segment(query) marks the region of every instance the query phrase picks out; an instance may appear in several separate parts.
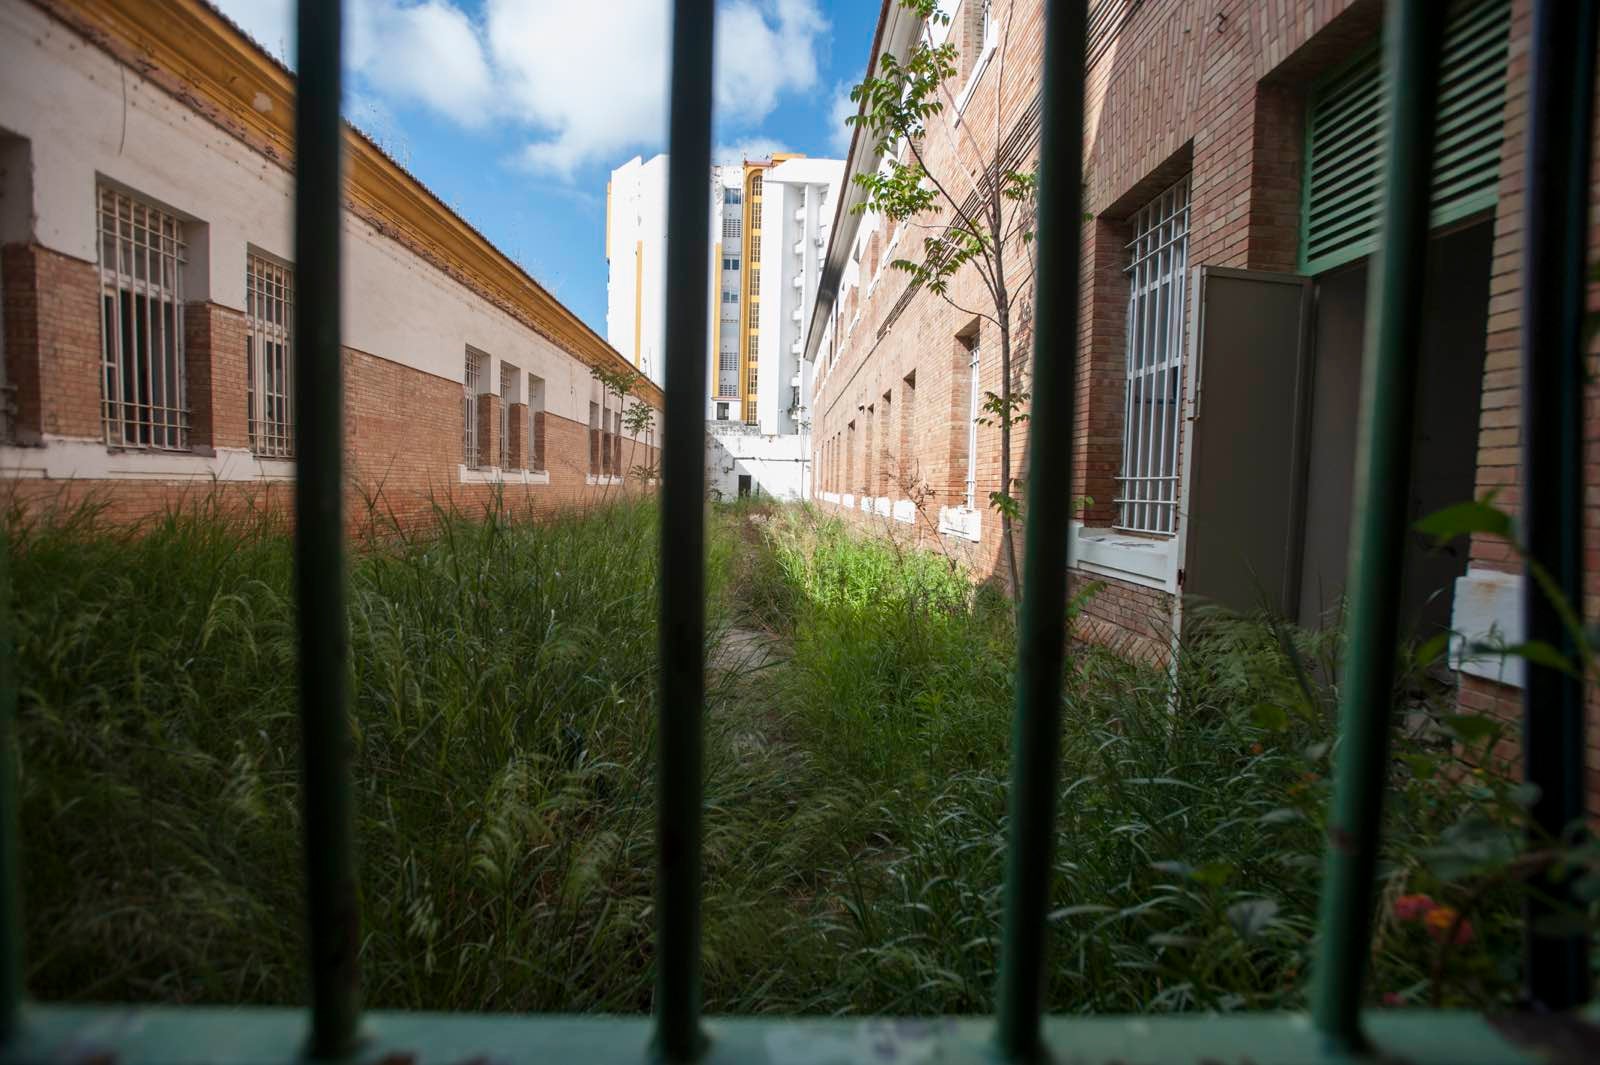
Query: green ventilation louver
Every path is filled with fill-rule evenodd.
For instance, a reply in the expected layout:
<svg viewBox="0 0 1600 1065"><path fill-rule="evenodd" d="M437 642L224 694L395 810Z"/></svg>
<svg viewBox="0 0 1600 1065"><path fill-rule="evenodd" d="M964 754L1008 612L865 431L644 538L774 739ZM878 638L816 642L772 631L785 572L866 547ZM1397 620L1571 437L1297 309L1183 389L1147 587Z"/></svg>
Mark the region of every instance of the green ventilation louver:
<svg viewBox="0 0 1600 1065"><path fill-rule="evenodd" d="M1376 249L1380 200L1383 73L1379 48L1372 46L1312 91L1307 110L1307 158L1299 268L1312 275L1371 253ZM1506 82L1510 0L1466 0L1452 14L1444 46L1439 87L1431 212L1434 227L1492 207L1496 201Z"/></svg>

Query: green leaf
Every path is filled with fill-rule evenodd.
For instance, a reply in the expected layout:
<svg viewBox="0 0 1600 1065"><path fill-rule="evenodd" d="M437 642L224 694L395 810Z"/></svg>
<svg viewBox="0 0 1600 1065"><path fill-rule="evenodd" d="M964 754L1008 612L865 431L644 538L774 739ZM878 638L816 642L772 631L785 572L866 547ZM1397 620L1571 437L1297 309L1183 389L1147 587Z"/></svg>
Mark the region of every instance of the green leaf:
<svg viewBox="0 0 1600 1065"><path fill-rule="evenodd" d="M1050 912L1047 919L1052 923L1068 918L1081 915L1114 912L1115 908L1107 905L1093 904L1081 904L1057 909Z"/></svg>
<svg viewBox="0 0 1600 1065"><path fill-rule="evenodd" d="M1235 869L1232 865L1222 862L1208 862L1194 869L1190 874L1191 878L1200 883L1212 887L1219 887L1234 875Z"/></svg>
<svg viewBox="0 0 1600 1065"><path fill-rule="evenodd" d="M1247 940L1254 938L1266 929L1279 912L1279 904L1274 900L1267 897L1242 901L1229 906L1226 912L1229 923L1240 937Z"/></svg>
<svg viewBox="0 0 1600 1065"><path fill-rule="evenodd" d="M1259 824L1278 824L1294 822L1303 819L1304 815L1300 810L1290 807L1283 807L1270 811L1257 819Z"/></svg>
<svg viewBox="0 0 1600 1065"><path fill-rule="evenodd" d="M1268 731L1279 732L1288 728L1290 721L1288 712L1282 707L1266 703L1255 705L1251 713L1254 724L1258 727Z"/></svg>
<svg viewBox="0 0 1600 1065"><path fill-rule="evenodd" d="M1184 862L1175 860L1166 860L1151 863L1151 868L1161 872L1179 876L1189 876L1193 871L1193 867Z"/></svg>
<svg viewBox="0 0 1600 1065"><path fill-rule="evenodd" d="M1531 640L1523 643L1504 647L1502 653L1523 658L1532 664L1556 669L1570 675L1576 675L1576 671L1571 661L1553 646L1543 641Z"/></svg>
<svg viewBox="0 0 1600 1065"><path fill-rule="evenodd" d="M1502 723L1492 718L1476 715L1463 714L1450 716L1444 719L1445 724L1467 745L1473 745L1493 737L1497 739L1504 729Z"/></svg>
<svg viewBox="0 0 1600 1065"><path fill-rule="evenodd" d="M1413 657L1416 664L1423 667L1431 665L1443 656L1449 647L1450 633L1440 633L1421 644L1415 651Z"/></svg>
<svg viewBox="0 0 1600 1065"><path fill-rule="evenodd" d="M1507 513L1491 505L1492 496L1484 500L1458 504L1437 511L1418 521L1415 527L1418 531L1435 537L1437 543L1441 544L1457 537L1481 532L1507 539L1511 537L1511 519Z"/></svg>

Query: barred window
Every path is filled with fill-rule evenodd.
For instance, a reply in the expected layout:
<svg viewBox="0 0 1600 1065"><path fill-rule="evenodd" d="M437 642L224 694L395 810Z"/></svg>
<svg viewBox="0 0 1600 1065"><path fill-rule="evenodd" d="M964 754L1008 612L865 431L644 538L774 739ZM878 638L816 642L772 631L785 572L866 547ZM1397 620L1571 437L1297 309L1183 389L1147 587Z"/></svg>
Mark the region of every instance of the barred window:
<svg viewBox="0 0 1600 1065"><path fill-rule="evenodd" d="M742 218L735 214L725 214L723 221L723 241L739 240L742 236Z"/></svg>
<svg viewBox="0 0 1600 1065"><path fill-rule="evenodd" d="M750 190L752 199L757 199L761 198L763 189L763 176L759 171L752 175L750 182Z"/></svg>
<svg viewBox="0 0 1600 1065"><path fill-rule="evenodd" d="M101 283L102 374L103 428L109 446L177 450L189 448L190 413L187 402L183 336L182 270L187 257L180 219L121 192L102 187L98 191L99 268Z"/></svg>
<svg viewBox="0 0 1600 1065"><path fill-rule="evenodd" d="M980 415L980 347L978 335L974 333L969 341L968 414L967 425L965 494L965 507L969 510L976 509L977 495L977 482L976 469L979 419Z"/></svg>
<svg viewBox="0 0 1600 1065"><path fill-rule="evenodd" d="M760 287L761 271L758 269L750 271L749 293L752 297L760 294Z"/></svg>
<svg viewBox="0 0 1600 1065"><path fill-rule="evenodd" d="M292 401L293 361L293 271L259 255L251 254L247 256L246 329L248 439L253 453L271 457L290 457L294 454Z"/></svg>
<svg viewBox="0 0 1600 1065"><path fill-rule="evenodd" d="M479 397L482 376L486 370L489 357L468 347L465 357L463 405L464 433L463 462L468 466L479 466L481 461L477 428Z"/></svg>
<svg viewBox="0 0 1600 1065"><path fill-rule="evenodd" d="M753 301L748 304L749 312L748 328L752 330L758 329L760 324L760 302Z"/></svg>
<svg viewBox="0 0 1600 1065"><path fill-rule="evenodd" d="M1168 534L1176 531L1179 396L1181 379L1190 182L1187 176L1145 205L1134 217L1129 273L1130 285L1127 321L1125 409L1122 472L1118 479L1118 526L1134 531Z"/></svg>
<svg viewBox="0 0 1600 1065"><path fill-rule="evenodd" d="M503 468L511 468L510 408L514 404L520 402L520 391L521 373L519 369L502 361L500 369L500 450L499 465Z"/></svg>

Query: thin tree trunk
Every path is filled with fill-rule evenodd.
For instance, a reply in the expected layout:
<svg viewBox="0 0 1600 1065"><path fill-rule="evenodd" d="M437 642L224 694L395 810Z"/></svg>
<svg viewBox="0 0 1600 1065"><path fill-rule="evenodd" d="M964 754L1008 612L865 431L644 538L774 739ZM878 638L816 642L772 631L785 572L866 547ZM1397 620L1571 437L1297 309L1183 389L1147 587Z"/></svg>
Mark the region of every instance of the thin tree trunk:
<svg viewBox="0 0 1600 1065"><path fill-rule="evenodd" d="M994 236L995 298L1000 338L1001 370L1000 395L1000 491L1005 500L1014 500L1012 493L1012 376L1011 319L1004 258L1003 206L997 168L989 206L991 231ZM1015 610L1020 608L1020 582L1013 520L1007 509L1001 509L1002 550L1006 569L1007 591Z"/></svg>

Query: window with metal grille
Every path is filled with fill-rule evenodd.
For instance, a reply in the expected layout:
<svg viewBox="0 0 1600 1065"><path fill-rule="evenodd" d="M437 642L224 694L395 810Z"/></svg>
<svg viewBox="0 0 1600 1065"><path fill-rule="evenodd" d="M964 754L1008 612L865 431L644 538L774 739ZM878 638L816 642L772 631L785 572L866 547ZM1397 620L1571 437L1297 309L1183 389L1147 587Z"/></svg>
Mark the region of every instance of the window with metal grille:
<svg viewBox="0 0 1600 1065"><path fill-rule="evenodd" d="M757 424L757 404L754 398L745 400L744 407L744 423L752 425Z"/></svg>
<svg viewBox="0 0 1600 1065"><path fill-rule="evenodd" d="M510 409L512 405L521 401L520 394L521 373L518 368L502 362L500 370L500 452L499 463L502 468L511 468L511 457Z"/></svg>
<svg viewBox="0 0 1600 1065"><path fill-rule="evenodd" d="M182 271L187 258L181 220L125 193L101 186L98 192L99 267L101 280L102 380L103 422L106 442L113 446L185 451L189 446L190 413L187 402L183 336Z"/></svg>
<svg viewBox="0 0 1600 1065"><path fill-rule="evenodd" d="M468 466L480 465L479 438L477 428L479 395L482 377L487 367L488 357L468 347L465 357L465 367L463 401L464 440L463 461Z"/></svg>
<svg viewBox="0 0 1600 1065"><path fill-rule="evenodd" d="M740 239L742 235L742 219L736 214L723 216L723 239L727 241Z"/></svg>
<svg viewBox="0 0 1600 1065"><path fill-rule="evenodd" d="M751 302L749 305L749 317L748 328L752 330L758 329L760 324L760 306L759 302Z"/></svg>
<svg viewBox="0 0 1600 1065"><path fill-rule="evenodd" d="M1118 480L1118 527L1136 531L1171 535L1176 529L1177 485L1178 405L1181 379L1190 182L1187 176L1153 199L1134 216L1129 275L1130 286L1126 324L1126 380L1122 470Z"/></svg>
<svg viewBox="0 0 1600 1065"><path fill-rule="evenodd" d="M763 184L763 176L759 171L751 176L750 187L751 195L753 200L762 198Z"/></svg>
<svg viewBox="0 0 1600 1065"><path fill-rule="evenodd" d="M965 507L969 510L976 509L977 493L977 482L976 471L978 436L978 421L980 414L980 346L978 333L973 333L969 341L967 441L965 491Z"/></svg>
<svg viewBox="0 0 1600 1065"><path fill-rule="evenodd" d="M760 294L760 285L761 271L757 269L750 272L750 279L749 292L752 297Z"/></svg>
<svg viewBox="0 0 1600 1065"><path fill-rule="evenodd" d="M248 438L252 450L257 456L288 457L294 455L292 397L293 365L293 272L288 268L254 253L247 255L246 328Z"/></svg>

